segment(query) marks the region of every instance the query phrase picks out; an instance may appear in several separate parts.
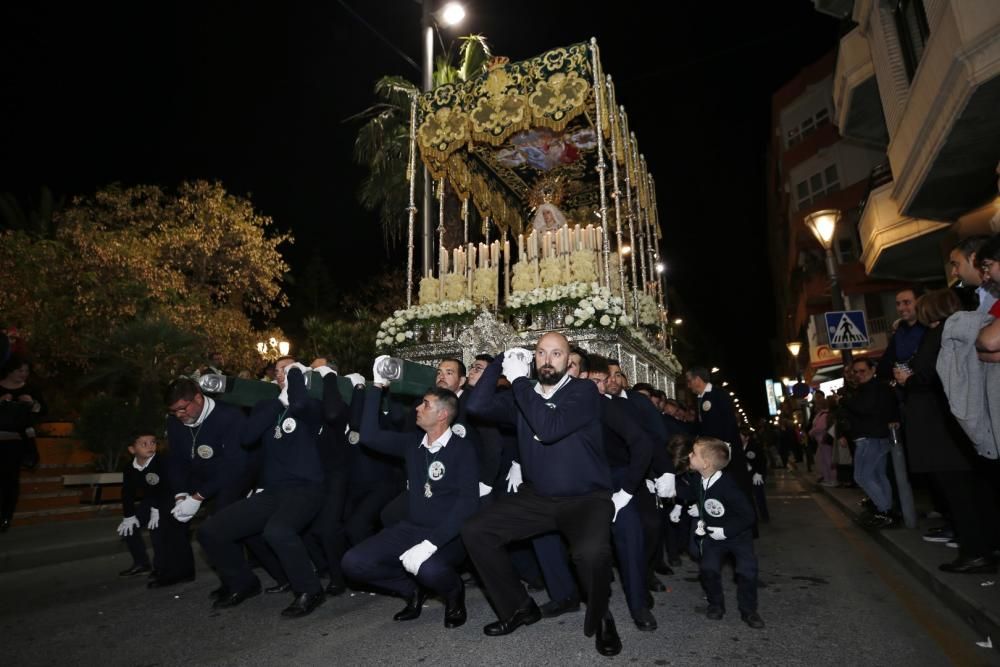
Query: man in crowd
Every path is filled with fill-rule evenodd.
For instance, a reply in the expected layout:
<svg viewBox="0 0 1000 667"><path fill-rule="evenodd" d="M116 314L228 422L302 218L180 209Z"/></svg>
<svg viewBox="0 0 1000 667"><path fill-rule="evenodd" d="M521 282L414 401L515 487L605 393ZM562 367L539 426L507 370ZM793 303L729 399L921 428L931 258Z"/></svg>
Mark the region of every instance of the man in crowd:
<svg viewBox="0 0 1000 667"><path fill-rule="evenodd" d="M974 289L978 302L976 309L981 312L988 312L997 300L983 285L983 276L980 269L981 261L979 257L980 248L991 238L984 235L976 235L965 238L952 249L949 256L949 265L951 277L961 282L962 286Z"/></svg>
<svg viewBox="0 0 1000 667"><path fill-rule="evenodd" d="M567 376L570 348L565 336L550 332L540 338L533 353L539 380L534 387L528 379L531 357L525 350L511 350L488 367L469 403L470 413L495 422L517 424L519 455L524 481L516 494L500 498L466 523L461 535L499 618L483 629L488 636L505 635L541 619L541 612L520 582L504 546L513 541L557 530L565 537L589 602L583 631L587 637L596 635L596 648L602 655L617 655L622 647L610 610L611 550L608 528L613 519L612 482L603 447L600 417L600 394L592 382ZM498 395L495 390L502 363L503 374L513 381L511 391Z"/></svg>
<svg viewBox="0 0 1000 667"><path fill-rule="evenodd" d="M897 292L895 296L896 309L899 319L896 329L888 343L885 352L880 359L877 368L877 377L888 383L892 378L894 365L898 363L905 363L914 357L927 328L917 320L916 302L919 295L916 288L908 287Z"/></svg>

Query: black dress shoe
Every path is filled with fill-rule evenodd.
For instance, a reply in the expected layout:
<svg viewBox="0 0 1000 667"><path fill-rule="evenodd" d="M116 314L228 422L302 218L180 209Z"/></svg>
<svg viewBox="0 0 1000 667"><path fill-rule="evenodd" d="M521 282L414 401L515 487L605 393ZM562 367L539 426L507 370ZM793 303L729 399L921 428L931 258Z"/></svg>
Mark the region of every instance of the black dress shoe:
<svg viewBox="0 0 1000 667"><path fill-rule="evenodd" d="M347 588L345 584L341 583L330 582L325 589L326 596L333 597L338 596L344 593Z"/></svg>
<svg viewBox="0 0 1000 667"><path fill-rule="evenodd" d="M502 620L486 625L483 630L485 635L492 636L500 636L509 634L522 625L530 625L538 621L542 618L542 612L533 600L529 598L529 601L520 608L508 619Z"/></svg>
<svg viewBox="0 0 1000 667"><path fill-rule="evenodd" d="M761 629L765 627L765 623L757 612L751 612L749 613L742 613L741 618L748 626L754 629Z"/></svg>
<svg viewBox="0 0 1000 667"><path fill-rule="evenodd" d="M577 612L580 610L580 600L575 597L557 601L550 601L541 605L540 609L542 617L549 618L554 618L566 613Z"/></svg>
<svg viewBox="0 0 1000 667"><path fill-rule="evenodd" d="M195 581L195 577L194 573L189 575L169 577L159 577L149 580L146 587L152 589L171 586L182 583L187 583Z"/></svg>
<svg viewBox="0 0 1000 667"><path fill-rule="evenodd" d="M960 558L950 563L946 563L939 566L940 571L951 573L963 573L974 574L993 573L997 572L997 563L993 558L984 556L973 558Z"/></svg>
<svg viewBox="0 0 1000 667"><path fill-rule="evenodd" d="M666 586L658 579L654 576L650 576L647 583L649 591L660 592L666 592Z"/></svg>
<svg viewBox="0 0 1000 667"><path fill-rule="evenodd" d="M296 596L292 603L281 612L281 616L287 618L296 618L308 615L325 601L325 593L321 590L314 593L303 593Z"/></svg>
<svg viewBox="0 0 1000 667"><path fill-rule="evenodd" d="M613 656L619 654L622 648L622 644L613 619L609 611L600 623L600 626L596 634L595 647L600 654L606 656Z"/></svg>
<svg viewBox="0 0 1000 667"><path fill-rule="evenodd" d="M465 603L465 592L464 585L460 583L458 592L449 596L446 600L446 605L444 622L444 626L450 629L459 627L465 623L467 619L467 613Z"/></svg>
<svg viewBox="0 0 1000 667"><path fill-rule="evenodd" d="M710 605L707 610L706 615L709 620L721 620L724 615L724 609L720 607Z"/></svg>
<svg viewBox="0 0 1000 667"><path fill-rule="evenodd" d="M658 626L656 620L648 609L642 609L633 614L633 619L637 628L641 631L655 631Z"/></svg>
<svg viewBox="0 0 1000 667"><path fill-rule="evenodd" d="M140 574L152 572L150 566L134 565L133 566L118 573L120 577L129 577L134 576Z"/></svg>
<svg viewBox="0 0 1000 667"><path fill-rule="evenodd" d="M674 574L674 571L666 563L660 562L653 568L656 573L668 576Z"/></svg>
<svg viewBox="0 0 1000 667"><path fill-rule="evenodd" d="M222 585L217 588L212 590L209 595L210 600L216 600L224 598L230 596L230 590L224 585Z"/></svg>
<svg viewBox="0 0 1000 667"><path fill-rule="evenodd" d="M426 598L426 594L422 589L418 588L416 592L407 599L406 606L393 616L393 620L400 621L407 621L417 619L420 615Z"/></svg>
<svg viewBox="0 0 1000 667"><path fill-rule="evenodd" d="M259 581L256 581L251 587L235 593L231 593L216 600L213 604L213 608L218 609L222 609L234 607L240 604L246 600L261 594L261 586Z"/></svg>
<svg viewBox="0 0 1000 667"><path fill-rule="evenodd" d="M291 583L287 581L282 583L278 583L274 585L264 589L264 592L268 594L284 593L291 590Z"/></svg>

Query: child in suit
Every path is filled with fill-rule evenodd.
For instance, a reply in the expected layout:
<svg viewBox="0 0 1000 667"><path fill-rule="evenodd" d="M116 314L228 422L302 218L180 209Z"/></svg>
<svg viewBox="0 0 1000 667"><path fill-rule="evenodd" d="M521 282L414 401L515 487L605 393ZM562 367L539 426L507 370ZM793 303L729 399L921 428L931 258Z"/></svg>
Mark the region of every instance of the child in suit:
<svg viewBox="0 0 1000 667"><path fill-rule="evenodd" d="M720 621L725 611L721 574L722 561L730 554L734 558L738 585L737 597L742 620L754 629L764 628L764 623L757 611L757 583L758 565L753 546L753 531L755 512L750 500L740 488L733 477L723 472L730 460L729 444L715 438L699 437L695 442L689 461L691 468L701 474L700 487L696 489L698 493L698 520L695 532L701 539L700 579L708 600L707 618Z"/></svg>
<svg viewBox="0 0 1000 667"><path fill-rule="evenodd" d="M141 434L136 436L128 450L134 460L128 464L123 474L122 506L124 518L116 531L125 540L133 559L131 567L118 574L127 577L151 572L150 562L140 528L144 527L149 531L154 553L152 573L163 571L164 543L159 525L162 511L168 513L173 506L173 497L165 472L165 462L157 454L157 442L155 436L148 434Z"/></svg>

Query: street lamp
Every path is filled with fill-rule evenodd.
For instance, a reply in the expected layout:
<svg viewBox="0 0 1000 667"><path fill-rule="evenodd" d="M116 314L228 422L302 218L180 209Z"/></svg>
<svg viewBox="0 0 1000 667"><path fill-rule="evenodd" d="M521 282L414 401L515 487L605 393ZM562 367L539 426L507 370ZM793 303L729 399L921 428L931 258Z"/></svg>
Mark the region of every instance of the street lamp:
<svg viewBox="0 0 1000 667"><path fill-rule="evenodd" d="M796 359L798 358L802 345L800 342L795 341L793 342L789 342L786 346L791 355Z"/></svg>
<svg viewBox="0 0 1000 667"><path fill-rule="evenodd" d="M426 92L433 89L433 69L434 23L450 28L465 18L465 10L459 2L449 2L439 11L433 12L431 8L432 0L422 0L423 61L422 66L422 90ZM425 275L432 267L433 243L431 205L432 200L430 175L425 164L423 170L423 244L422 251L423 263L422 270Z"/></svg>
<svg viewBox="0 0 1000 667"><path fill-rule="evenodd" d="M832 250L837 225L841 218L841 211L834 209L825 209L811 213L805 217L805 222L825 251L827 272L831 285L831 298L834 311L843 311L845 307L844 297L839 285L839 280L836 262ZM843 364L850 364L852 357L851 350L842 350Z"/></svg>
<svg viewBox="0 0 1000 667"><path fill-rule="evenodd" d="M683 324L683 319L679 318L678 318L674 320L673 323L675 326L679 326Z"/></svg>
<svg viewBox="0 0 1000 667"><path fill-rule="evenodd" d="M720 368L716 367L712 367L710 372L714 374L720 372Z"/></svg>

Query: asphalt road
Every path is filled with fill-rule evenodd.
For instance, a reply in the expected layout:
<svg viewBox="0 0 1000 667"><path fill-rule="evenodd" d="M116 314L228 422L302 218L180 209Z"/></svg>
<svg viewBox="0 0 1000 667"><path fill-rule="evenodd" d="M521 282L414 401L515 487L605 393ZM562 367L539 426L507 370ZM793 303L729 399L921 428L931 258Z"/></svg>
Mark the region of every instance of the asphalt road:
<svg viewBox="0 0 1000 667"><path fill-rule="evenodd" d="M740 621L731 577L725 576L728 614L722 621L708 621L695 565L687 560L674 576L662 577L670 590L655 594L658 631L641 633L632 625L619 589L615 588L612 605L625 648L615 659L602 658L582 633L583 613L545 620L502 638L486 638L480 628L496 618L478 589L468 590L469 623L449 631L442 626L443 604L431 600L418 620L399 624L390 618L402 605L398 599L355 592L331 599L310 616L290 621L278 616L290 597L262 595L224 613L211 610L207 595L218 581L206 567L195 582L168 589L146 590L144 578L118 579L117 572L131 564L127 554L94 558L0 575L0 663L7 665L358 665L559 665L615 662L646 665L903 665L1000 664L994 651L975 646L977 638L959 618L946 610L823 497L806 492L797 481L779 472L769 484L772 523L763 527L757 546L761 569L760 612L768 627L753 631Z"/></svg>

